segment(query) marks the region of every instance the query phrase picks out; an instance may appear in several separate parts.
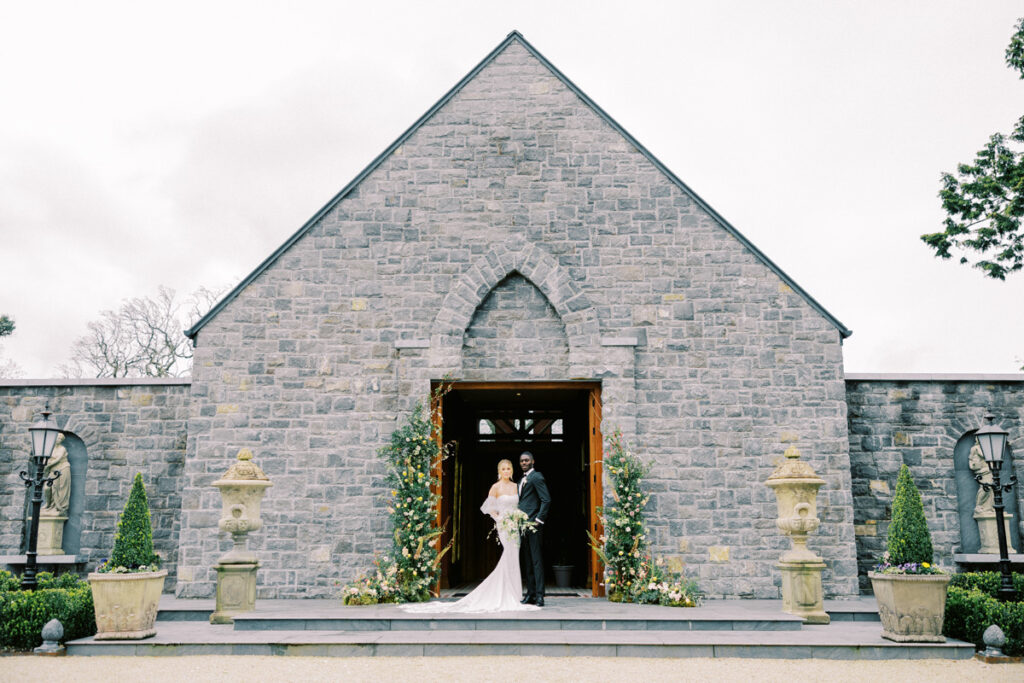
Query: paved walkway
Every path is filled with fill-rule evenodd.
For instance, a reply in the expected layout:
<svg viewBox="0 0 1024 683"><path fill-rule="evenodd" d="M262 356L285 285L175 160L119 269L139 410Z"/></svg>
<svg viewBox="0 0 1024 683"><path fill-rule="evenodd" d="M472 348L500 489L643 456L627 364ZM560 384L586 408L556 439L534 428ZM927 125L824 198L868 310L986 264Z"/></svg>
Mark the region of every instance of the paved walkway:
<svg viewBox="0 0 1024 683"><path fill-rule="evenodd" d="M790 683L795 680L820 681L879 681L884 680L935 683L973 681L988 683L1024 680L1024 664L989 665L973 660L955 662L935 660L901 661L854 661L714 659L650 659L574 657L559 658L535 657L343 658L203 656L185 657L83 657L46 658L33 656L0 657L0 681L52 683L60 680L80 682L138 681L187 683L242 681L372 681L376 683L383 681L469 681L476 683L495 681L585 681L619 683L626 681L775 681Z"/></svg>

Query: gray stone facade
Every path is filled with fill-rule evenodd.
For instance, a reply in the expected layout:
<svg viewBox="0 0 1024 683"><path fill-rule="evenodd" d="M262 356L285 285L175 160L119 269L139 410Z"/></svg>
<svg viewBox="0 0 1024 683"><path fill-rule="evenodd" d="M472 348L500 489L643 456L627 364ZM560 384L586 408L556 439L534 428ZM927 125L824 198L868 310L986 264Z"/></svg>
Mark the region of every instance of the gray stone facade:
<svg viewBox="0 0 1024 683"><path fill-rule="evenodd" d="M897 476L901 465L907 463L921 494L938 564L953 568L953 553L962 552L954 453L958 441L984 424L983 416L991 409L998 425L1010 432L1010 447L1016 455L1014 465L1017 478L1024 481L1021 456L1024 452L1024 379L1019 374L961 379L940 375L929 378L918 376L851 375L847 380L850 432L850 451L856 535L862 590L871 590L866 573L884 552ZM1020 485L1006 495L1020 501Z"/></svg>
<svg viewBox="0 0 1024 683"><path fill-rule="evenodd" d="M829 595L852 595L857 591L840 329L518 41L511 41L340 200L328 208L198 330L182 508L179 595L207 595L212 591L212 566L224 543L210 533L218 505L211 483L240 447L250 447L275 484L264 504L265 531L251 540L263 560L261 595L278 597L321 596L367 567L368 553L387 544L379 465L374 454L400 417L441 376L484 380L584 378L602 380L605 425L619 428L652 465L654 549L680 558L712 596L775 597L780 579L771 564L786 544L774 526L774 498L762 484L791 440L828 482L822 493L823 524L814 548L831 560L824 581Z"/></svg>
<svg viewBox="0 0 1024 683"><path fill-rule="evenodd" d="M99 379L20 383L16 380L0 381L0 554L17 554L22 533L25 488L17 472L29 469L30 441L28 430L47 402L66 436L66 444L71 455L81 447L86 467L80 516L67 524L80 523L79 555L88 571L110 555L118 521L137 471L143 475L151 511L155 548L169 571L167 583L172 586L176 578L179 525L190 389L188 380L109 380Z"/></svg>

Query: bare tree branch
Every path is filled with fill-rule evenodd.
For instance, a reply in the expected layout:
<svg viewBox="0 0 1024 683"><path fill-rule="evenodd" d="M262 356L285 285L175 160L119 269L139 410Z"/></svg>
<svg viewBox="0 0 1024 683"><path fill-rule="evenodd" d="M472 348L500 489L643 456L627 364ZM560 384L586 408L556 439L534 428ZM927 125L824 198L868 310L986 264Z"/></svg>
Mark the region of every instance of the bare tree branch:
<svg viewBox="0 0 1024 683"><path fill-rule="evenodd" d="M156 297L137 297L126 300L118 311L105 310L97 320L88 324L88 333L72 344L71 361L60 368L61 373L70 377L94 376L99 377L179 377L190 375L193 352L191 342L183 336L182 330L208 310L224 290L215 291L202 287L182 302L177 300L175 290L161 286Z"/></svg>

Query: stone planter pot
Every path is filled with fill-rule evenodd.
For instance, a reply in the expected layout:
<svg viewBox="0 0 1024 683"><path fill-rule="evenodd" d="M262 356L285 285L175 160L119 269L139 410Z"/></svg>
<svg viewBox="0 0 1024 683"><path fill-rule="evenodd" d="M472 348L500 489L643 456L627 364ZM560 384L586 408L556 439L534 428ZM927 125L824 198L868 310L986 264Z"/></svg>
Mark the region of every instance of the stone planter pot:
<svg viewBox="0 0 1024 683"><path fill-rule="evenodd" d="M159 602L167 570L160 570L155 572L129 573L89 573L88 578L92 590L97 628L96 640L129 639L140 639L153 636L157 632L154 626Z"/></svg>
<svg viewBox="0 0 1024 683"><path fill-rule="evenodd" d="M869 573L883 628L882 637L897 642L945 642L942 632L947 589L951 578L949 574L933 575L914 575Z"/></svg>
<svg viewBox="0 0 1024 683"><path fill-rule="evenodd" d="M560 588L569 588L571 585L571 579L574 566L572 565L553 565L552 568L554 575L556 586Z"/></svg>

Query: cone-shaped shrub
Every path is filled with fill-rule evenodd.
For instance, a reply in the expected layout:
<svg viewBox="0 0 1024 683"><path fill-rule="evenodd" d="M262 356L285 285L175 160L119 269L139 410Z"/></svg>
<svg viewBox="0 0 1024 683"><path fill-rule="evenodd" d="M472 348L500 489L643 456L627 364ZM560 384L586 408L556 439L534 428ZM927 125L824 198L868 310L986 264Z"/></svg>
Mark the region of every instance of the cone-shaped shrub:
<svg viewBox="0 0 1024 683"><path fill-rule="evenodd" d="M160 558L153 552L153 544L150 513L147 497L141 474L136 474L129 497L118 524L112 555L106 565L109 571L116 571L119 566L130 571L159 564Z"/></svg>
<svg viewBox="0 0 1024 683"><path fill-rule="evenodd" d="M933 563L933 548L919 492L911 477L909 468L905 464L900 468L892 509L892 521L889 528L887 547L889 564L896 565L911 563Z"/></svg>

